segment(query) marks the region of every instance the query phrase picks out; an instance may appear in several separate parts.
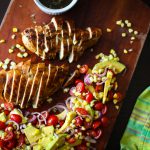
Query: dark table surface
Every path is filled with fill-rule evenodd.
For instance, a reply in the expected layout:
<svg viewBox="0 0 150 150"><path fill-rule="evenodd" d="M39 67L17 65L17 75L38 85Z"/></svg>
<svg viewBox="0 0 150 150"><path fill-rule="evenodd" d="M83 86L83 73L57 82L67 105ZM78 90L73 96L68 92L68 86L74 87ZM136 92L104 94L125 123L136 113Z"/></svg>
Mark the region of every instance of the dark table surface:
<svg viewBox="0 0 150 150"><path fill-rule="evenodd" d="M120 144L120 140L122 136L129 118L135 103L137 98L142 91L147 87L150 85L150 31L149 33L141 55L138 63L134 74L128 90L121 109L120 113L118 117L115 125L110 139L107 148L107 150L119 150ZM1 22L9 4L10 0L0 0L0 22Z"/></svg>

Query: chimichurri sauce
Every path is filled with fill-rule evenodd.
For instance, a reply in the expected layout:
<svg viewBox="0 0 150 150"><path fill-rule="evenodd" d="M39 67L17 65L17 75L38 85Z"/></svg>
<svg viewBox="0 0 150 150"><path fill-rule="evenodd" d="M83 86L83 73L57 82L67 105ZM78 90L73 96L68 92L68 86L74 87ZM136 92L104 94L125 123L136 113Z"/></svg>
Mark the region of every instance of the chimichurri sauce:
<svg viewBox="0 0 150 150"><path fill-rule="evenodd" d="M40 0L40 2L44 5L49 8L56 9L64 8L65 7L71 3L73 1L71 0Z"/></svg>

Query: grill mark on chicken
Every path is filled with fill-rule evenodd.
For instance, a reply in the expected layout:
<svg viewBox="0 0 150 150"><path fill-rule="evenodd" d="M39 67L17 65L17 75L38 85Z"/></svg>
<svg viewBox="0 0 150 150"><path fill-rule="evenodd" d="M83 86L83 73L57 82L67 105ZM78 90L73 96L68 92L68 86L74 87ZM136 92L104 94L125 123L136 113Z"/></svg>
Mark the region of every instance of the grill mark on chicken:
<svg viewBox="0 0 150 150"><path fill-rule="evenodd" d="M5 70L1 70L0 73L0 98L1 100L5 98L3 96L4 90L4 89L6 81L6 71Z"/></svg>
<svg viewBox="0 0 150 150"><path fill-rule="evenodd" d="M17 105L18 105L22 108L24 108L30 105L31 105L37 108L44 100L49 97L61 87L67 76L68 71L68 67L64 65L62 66L55 66L51 64L45 67L45 63L40 63L31 65L31 61L30 60L23 63L19 63L13 70L7 71L4 70L0 71L0 88L1 86L0 93L0 98L8 102L12 102Z"/></svg>
<svg viewBox="0 0 150 150"><path fill-rule="evenodd" d="M89 27L83 30L79 29L75 29L75 25L74 25L73 21L68 20L64 20L61 18L57 18L53 17L50 22L50 23L42 27L37 25L34 29L34 33L31 29L29 30L28 28L28 32L27 34L27 28L22 34L22 40L26 48L31 51L34 52L43 59L55 59L58 53L60 60L65 59L67 56L70 63L77 60L83 53L86 49L92 46L97 42L101 35L102 34L100 29L98 28L93 28ZM82 45L83 41L85 43ZM33 41L32 39L33 36Z"/></svg>

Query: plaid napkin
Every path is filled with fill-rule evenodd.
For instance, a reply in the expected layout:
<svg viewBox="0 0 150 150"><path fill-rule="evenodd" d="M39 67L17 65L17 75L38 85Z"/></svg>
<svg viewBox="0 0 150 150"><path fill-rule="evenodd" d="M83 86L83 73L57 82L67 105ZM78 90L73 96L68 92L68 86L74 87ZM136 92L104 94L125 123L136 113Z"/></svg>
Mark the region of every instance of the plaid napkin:
<svg viewBox="0 0 150 150"><path fill-rule="evenodd" d="M138 98L133 110L133 111L131 115L127 126L123 136L121 140L121 150L150 150L150 87L148 87Z"/></svg>

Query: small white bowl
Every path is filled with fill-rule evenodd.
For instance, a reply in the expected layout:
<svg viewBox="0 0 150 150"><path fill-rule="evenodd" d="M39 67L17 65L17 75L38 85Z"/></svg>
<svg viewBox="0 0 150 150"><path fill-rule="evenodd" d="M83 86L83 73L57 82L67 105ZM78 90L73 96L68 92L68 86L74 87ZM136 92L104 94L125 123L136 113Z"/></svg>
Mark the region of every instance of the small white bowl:
<svg viewBox="0 0 150 150"><path fill-rule="evenodd" d="M72 2L70 4L63 8L57 9L52 9L45 6L38 0L34 0L35 3L41 10L47 14L56 15L58 15L66 12L72 8L77 2L79 0L72 0Z"/></svg>

